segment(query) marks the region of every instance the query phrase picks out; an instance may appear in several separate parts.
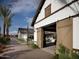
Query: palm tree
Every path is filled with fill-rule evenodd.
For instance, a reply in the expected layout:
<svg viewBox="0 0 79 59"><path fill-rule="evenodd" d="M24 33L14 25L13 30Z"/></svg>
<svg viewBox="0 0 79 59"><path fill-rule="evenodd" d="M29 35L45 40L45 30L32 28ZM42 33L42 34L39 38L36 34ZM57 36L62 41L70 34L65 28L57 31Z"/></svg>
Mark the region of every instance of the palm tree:
<svg viewBox="0 0 79 59"><path fill-rule="evenodd" d="M6 6L2 5L0 5L0 15L2 16L3 20L3 34L4 38L7 30L8 31L7 27L8 28L9 28L11 17L10 19L11 14L11 10ZM8 33L7 34L8 36Z"/></svg>
<svg viewBox="0 0 79 59"><path fill-rule="evenodd" d="M8 18L6 22L6 34L8 38L9 35L9 28L11 25L11 18L12 16L11 15L6 18Z"/></svg>

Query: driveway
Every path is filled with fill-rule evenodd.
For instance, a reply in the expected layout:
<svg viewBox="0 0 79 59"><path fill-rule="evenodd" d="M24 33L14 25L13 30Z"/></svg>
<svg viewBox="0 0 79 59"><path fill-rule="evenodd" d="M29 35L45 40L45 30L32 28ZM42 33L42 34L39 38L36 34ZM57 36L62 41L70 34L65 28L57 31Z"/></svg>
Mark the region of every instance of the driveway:
<svg viewBox="0 0 79 59"><path fill-rule="evenodd" d="M40 49L28 49L30 50L26 50L15 52L7 54L4 55L7 56L9 57L6 59L51 59L52 55L53 54L50 54Z"/></svg>
<svg viewBox="0 0 79 59"><path fill-rule="evenodd" d="M8 59L51 59L52 55L52 54L45 51L41 49L33 49L24 44L18 44L16 41L16 39L12 39L11 44L12 45L14 46L11 47L7 49L9 50L3 53L2 52L2 56L4 56Z"/></svg>

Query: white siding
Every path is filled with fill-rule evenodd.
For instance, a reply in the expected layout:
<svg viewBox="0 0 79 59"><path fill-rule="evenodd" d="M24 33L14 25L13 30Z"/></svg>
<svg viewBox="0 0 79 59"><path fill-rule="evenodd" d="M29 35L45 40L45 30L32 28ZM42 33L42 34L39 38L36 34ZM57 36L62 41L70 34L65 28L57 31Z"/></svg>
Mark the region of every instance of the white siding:
<svg viewBox="0 0 79 59"><path fill-rule="evenodd" d="M79 17L75 18L73 20L73 48L78 49L79 49Z"/></svg>
<svg viewBox="0 0 79 59"><path fill-rule="evenodd" d="M37 44L37 29L34 29L34 43Z"/></svg>
<svg viewBox="0 0 79 59"><path fill-rule="evenodd" d="M23 36L22 36L25 41L27 41L27 34L23 34Z"/></svg>
<svg viewBox="0 0 79 59"><path fill-rule="evenodd" d="M27 34L23 34L19 32L18 35L18 39L25 39L23 40L27 41Z"/></svg>
<svg viewBox="0 0 79 59"><path fill-rule="evenodd" d="M21 37L21 35L19 31L18 33L18 39L22 38Z"/></svg>
<svg viewBox="0 0 79 59"><path fill-rule="evenodd" d="M37 18L36 22L37 22L45 17L45 9L50 3L51 5L51 13L52 13L57 10L59 9L68 3L72 1L73 0L46 0L45 4L44 4L38 17ZM66 2L65 3L65 1L66 1Z"/></svg>
<svg viewBox="0 0 79 59"><path fill-rule="evenodd" d="M52 23L65 18L76 14L68 7L66 7L66 8L60 11L53 15L52 15L38 23L33 26L36 28L38 28ZM68 10L68 11L67 12L67 10Z"/></svg>
<svg viewBox="0 0 79 59"><path fill-rule="evenodd" d="M36 22L38 22L38 23L37 23L34 25L34 28L38 28L52 23L62 19L76 14L79 13L77 12L77 9L79 10L79 4L76 3L72 4L72 5L61 10L62 10L48 17L46 19L43 19L45 17L45 11L44 10L46 6L48 6L51 3L52 4L52 12L56 11L58 9L64 6L65 4L61 3L61 2L58 2L58 0L56 1L56 0L46 0L45 4L44 5L38 17L37 18ZM42 19L43 19L42 21L39 22L38 21ZM72 0L69 0L72 1ZM75 7L76 6L76 7ZM77 7L77 8L76 8Z"/></svg>

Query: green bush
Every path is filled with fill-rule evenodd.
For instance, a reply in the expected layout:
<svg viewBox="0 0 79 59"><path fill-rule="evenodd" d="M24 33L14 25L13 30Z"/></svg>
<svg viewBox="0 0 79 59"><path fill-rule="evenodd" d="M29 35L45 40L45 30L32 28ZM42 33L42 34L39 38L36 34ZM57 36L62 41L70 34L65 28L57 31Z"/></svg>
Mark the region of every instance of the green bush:
<svg viewBox="0 0 79 59"><path fill-rule="evenodd" d="M35 44L33 43L32 42L31 47L35 49L39 47Z"/></svg>
<svg viewBox="0 0 79 59"><path fill-rule="evenodd" d="M71 58L72 59L79 59L79 53L73 52L72 51Z"/></svg>
<svg viewBox="0 0 79 59"><path fill-rule="evenodd" d="M7 40L5 41L10 42L11 39L9 37L5 39Z"/></svg>
<svg viewBox="0 0 79 59"><path fill-rule="evenodd" d="M71 50L62 45L61 43L60 46L59 46L60 48L58 49L59 54L58 55L59 55L57 59L79 59L79 53L77 53L70 50ZM55 57L56 57L56 56ZM55 59L56 59L56 58Z"/></svg>
<svg viewBox="0 0 79 59"><path fill-rule="evenodd" d="M0 37L0 44L9 44L10 40L10 38L8 38Z"/></svg>
<svg viewBox="0 0 79 59"><path fill-rule="evenodd" d="M60 44L60 48L58 49L59 55L59 59L70 59L70 55L68 54L70 54L70 50L62 45L63 44Z"/></svg>
<svg viewBox="0 0 79 59"><path fill-rule="evenodd" d="M57 54L56 54L52 56L52 59L58 59L59 55Z"/></svg>

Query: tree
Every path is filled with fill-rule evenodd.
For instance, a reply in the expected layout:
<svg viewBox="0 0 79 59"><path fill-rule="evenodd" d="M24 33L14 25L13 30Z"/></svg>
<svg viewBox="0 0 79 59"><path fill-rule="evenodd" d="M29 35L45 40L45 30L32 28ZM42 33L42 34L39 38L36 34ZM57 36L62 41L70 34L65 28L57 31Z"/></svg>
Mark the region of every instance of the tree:
<svg viewBox="0 0 79 59"><path fill-rule="evenodd" d="M0 5L0 15L2 16L3 20L3 34L4 38L6 33L8 35L9 34L9 30L8 29L10 25L11 17L11 11L9 7L2 5Z"/></svg>
<svg viewBox="0 0 79 59"><path fill-rule="evenodd" d="M9 17L8 15L6 22L7 22L6 25L6 34L8 38L9 35L9 28L11 25L11 21L12 15L10 15Z"/></svg>

